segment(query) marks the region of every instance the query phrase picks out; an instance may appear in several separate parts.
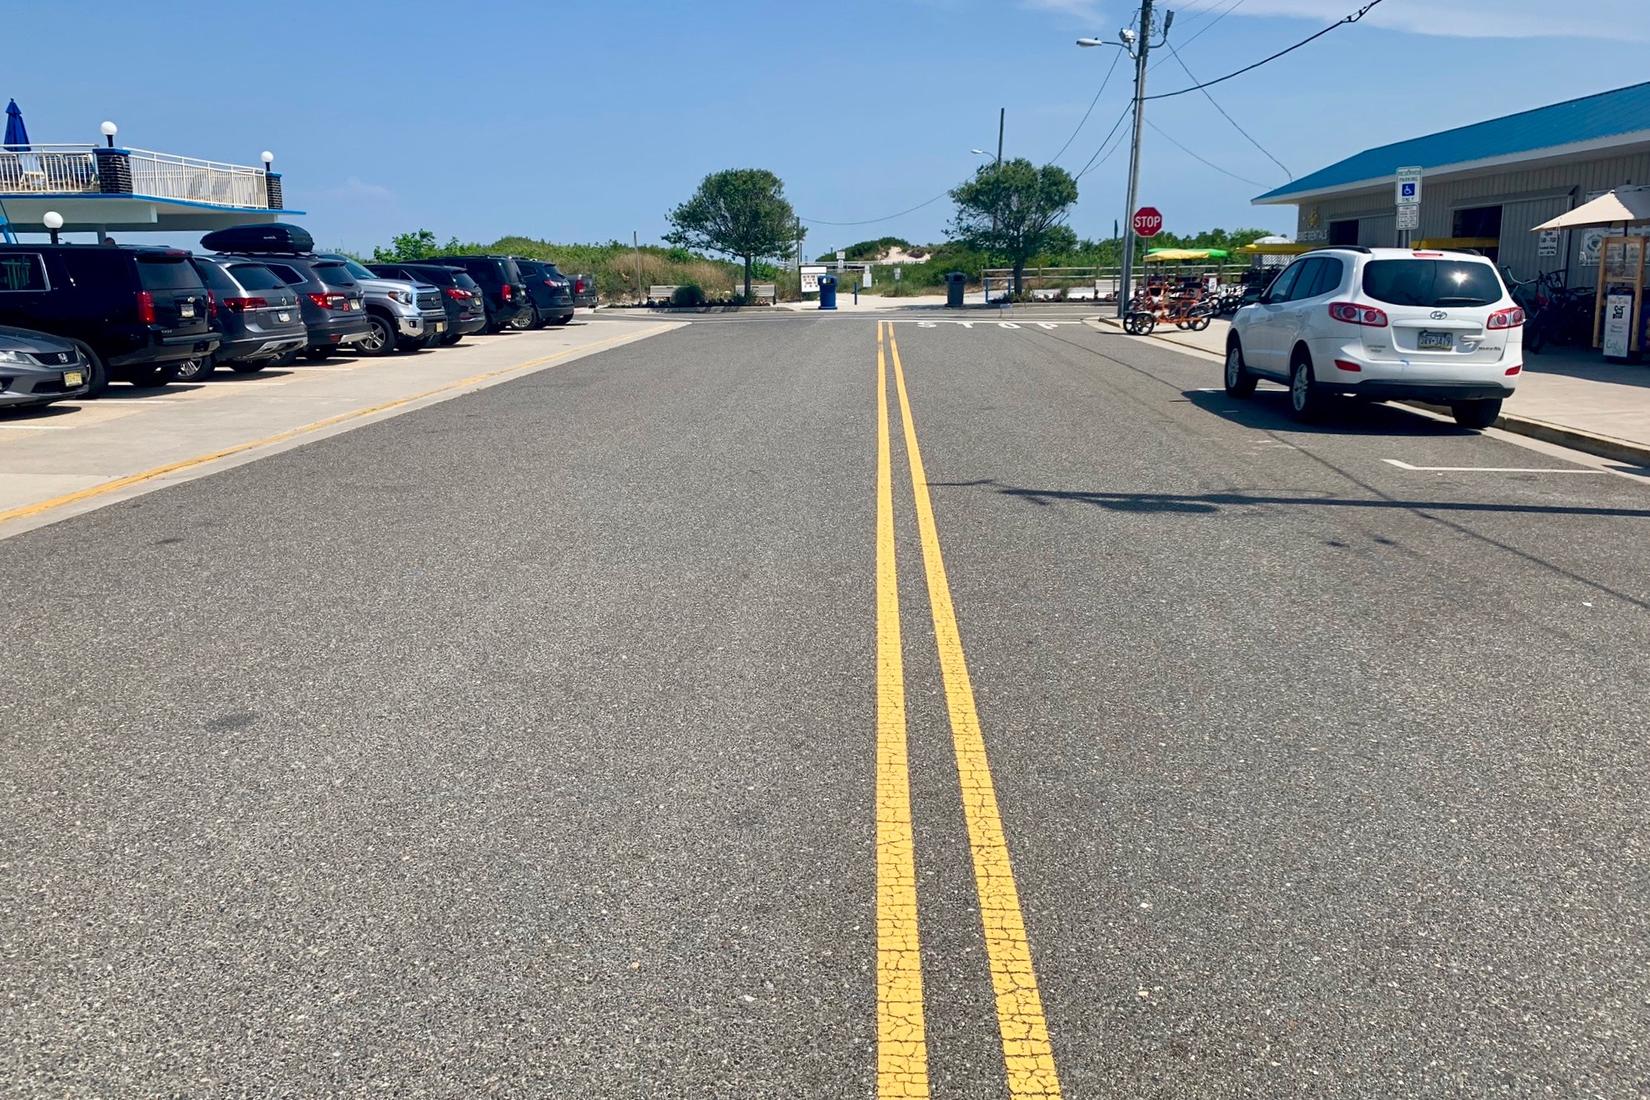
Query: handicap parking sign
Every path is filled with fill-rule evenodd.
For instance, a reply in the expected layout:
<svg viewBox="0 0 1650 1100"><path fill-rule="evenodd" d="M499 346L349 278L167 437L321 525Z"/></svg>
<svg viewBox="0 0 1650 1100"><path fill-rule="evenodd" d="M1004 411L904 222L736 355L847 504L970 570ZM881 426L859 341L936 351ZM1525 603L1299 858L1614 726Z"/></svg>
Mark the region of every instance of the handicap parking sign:
<svg viewBox="0 0 1650 1100"><path fill-rule="evenodd" d="M1416 185L1412 182L1405 182L1402 186L1402 195L1407 198L1415 196L1416 191Z"/></svg>

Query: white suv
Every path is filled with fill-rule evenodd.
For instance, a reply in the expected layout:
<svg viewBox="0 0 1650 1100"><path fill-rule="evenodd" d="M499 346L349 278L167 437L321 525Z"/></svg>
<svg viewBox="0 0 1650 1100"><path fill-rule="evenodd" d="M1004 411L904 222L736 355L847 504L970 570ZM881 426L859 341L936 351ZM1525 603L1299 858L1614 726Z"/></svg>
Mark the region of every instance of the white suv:
<svg viewBox="0 0 1650 1100"><path fill-rule="evenodd" d="M1243 307L1233 319L1227 347L1224 388L1235 397L1249 397L1261 377L1289 385L1292 411L1303 420L1321 413L1330 395L1349 395L1378 400L1410 397L1449 405L1461 426L1484 429L1496 422L1503 399L1513 392L1522 368L1522 310L1515 304L1493 263L1471 253L1388 248L1332 247L1302 255L1284 270L1256 303Z"/></svg>

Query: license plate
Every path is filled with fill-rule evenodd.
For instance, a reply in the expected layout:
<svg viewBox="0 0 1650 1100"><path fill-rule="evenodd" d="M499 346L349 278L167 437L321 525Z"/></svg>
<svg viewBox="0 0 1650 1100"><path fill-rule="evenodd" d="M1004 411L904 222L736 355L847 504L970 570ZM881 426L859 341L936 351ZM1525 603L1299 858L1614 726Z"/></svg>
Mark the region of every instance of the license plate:
<svg viewBox="0 0 1650 1100"><path fill-rule="evenodd" d="M438 334L447 332L447 322L437 322L434 327Z"/></svg>
<svg viewBox="0 0 1650 1100"><path fill-rule="evenodd" d="M282 323L286 323L290 321L291 315L289 311L281 311L277 313L277 320Z"/></svg>
<svg viewBox="0 0 1650 1100"><path fill-rule="evenodd" d="M191 318L195 317L195 305L193 301L187 300L180 303L180 316L184 318Z"/></svg>
<svg viewBox="0 0 1650 1100"><path fill-rule="evenodd" d="M65 371L63 377L63 382L66 387L78 387L84 384L84 374L80 371Z"/></svg>
<svg viewBox="0 0 1650 1100"><path fill-rule="evenodd" d="M1418 339L1418 350L1452 350L1454 345L1454 333L1448 332L1420 331Z"/></svg>

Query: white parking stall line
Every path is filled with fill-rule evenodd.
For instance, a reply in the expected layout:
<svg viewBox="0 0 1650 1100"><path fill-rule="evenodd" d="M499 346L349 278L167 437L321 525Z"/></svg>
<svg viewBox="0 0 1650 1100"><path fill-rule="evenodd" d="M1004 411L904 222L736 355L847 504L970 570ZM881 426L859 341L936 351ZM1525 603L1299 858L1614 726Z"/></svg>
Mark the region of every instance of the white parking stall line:
<svg viewBox="0 0 1650 1100"><path fill-rule="evenodd" d="M1590 475L1609 474L1613 471L1601 469L1575 468L1539 468L1493 467L1437 466L1416 466L1400 460L1388 458L1381 461L1403 470L1414 472L1508 473L1561 474L1575 474Z"/></svg>

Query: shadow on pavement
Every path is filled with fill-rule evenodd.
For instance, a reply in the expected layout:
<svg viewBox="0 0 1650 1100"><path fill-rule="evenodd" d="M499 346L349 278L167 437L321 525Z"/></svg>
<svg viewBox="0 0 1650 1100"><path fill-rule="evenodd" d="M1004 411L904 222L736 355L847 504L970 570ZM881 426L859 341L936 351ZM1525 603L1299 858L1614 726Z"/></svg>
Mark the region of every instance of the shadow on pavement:
<svg viewBox="0 0 1650 1100"><path fill-rule="evenodd" d="M930 482L933 487L957 488L988 487L998 493L1044 507L1066 502L1088 504L1113 511L1141 513L1214 514L1226 509L1267 505L1291 507L1327 507L1428 512L1470 512L1551 515L1575 515L1650 519L1650 509L1548 505L1489 502L1415 500L1383 497L1363 498L1235 492L1214 492L1198 494L1177 494L1046 489L1004 485L992 479L961 482Z"/></svg>
<svg viewBox="0 0 1650 1100"><path fill-rule="evenodd" d="M10 423L40 422L73 414L81 410L83 399L78 399L72 403L55 403L47 405L19 406L0 407L0 424Z"/></svg>
<svg viewBox="0 0 1650 1100"><path fill-rule="evenodd" d="M1333 400L1320 420L1308 423L1295 420L1290 411L1288 391L1281 389L1259 389L1248 399L1233 398L1222 391L1184 391L1183 397L1197 407L1245 428L1319 434L1430 437L1472 436L1478 433L1450 423L1439 421L1396 405L1346 398Z"/></svg>

